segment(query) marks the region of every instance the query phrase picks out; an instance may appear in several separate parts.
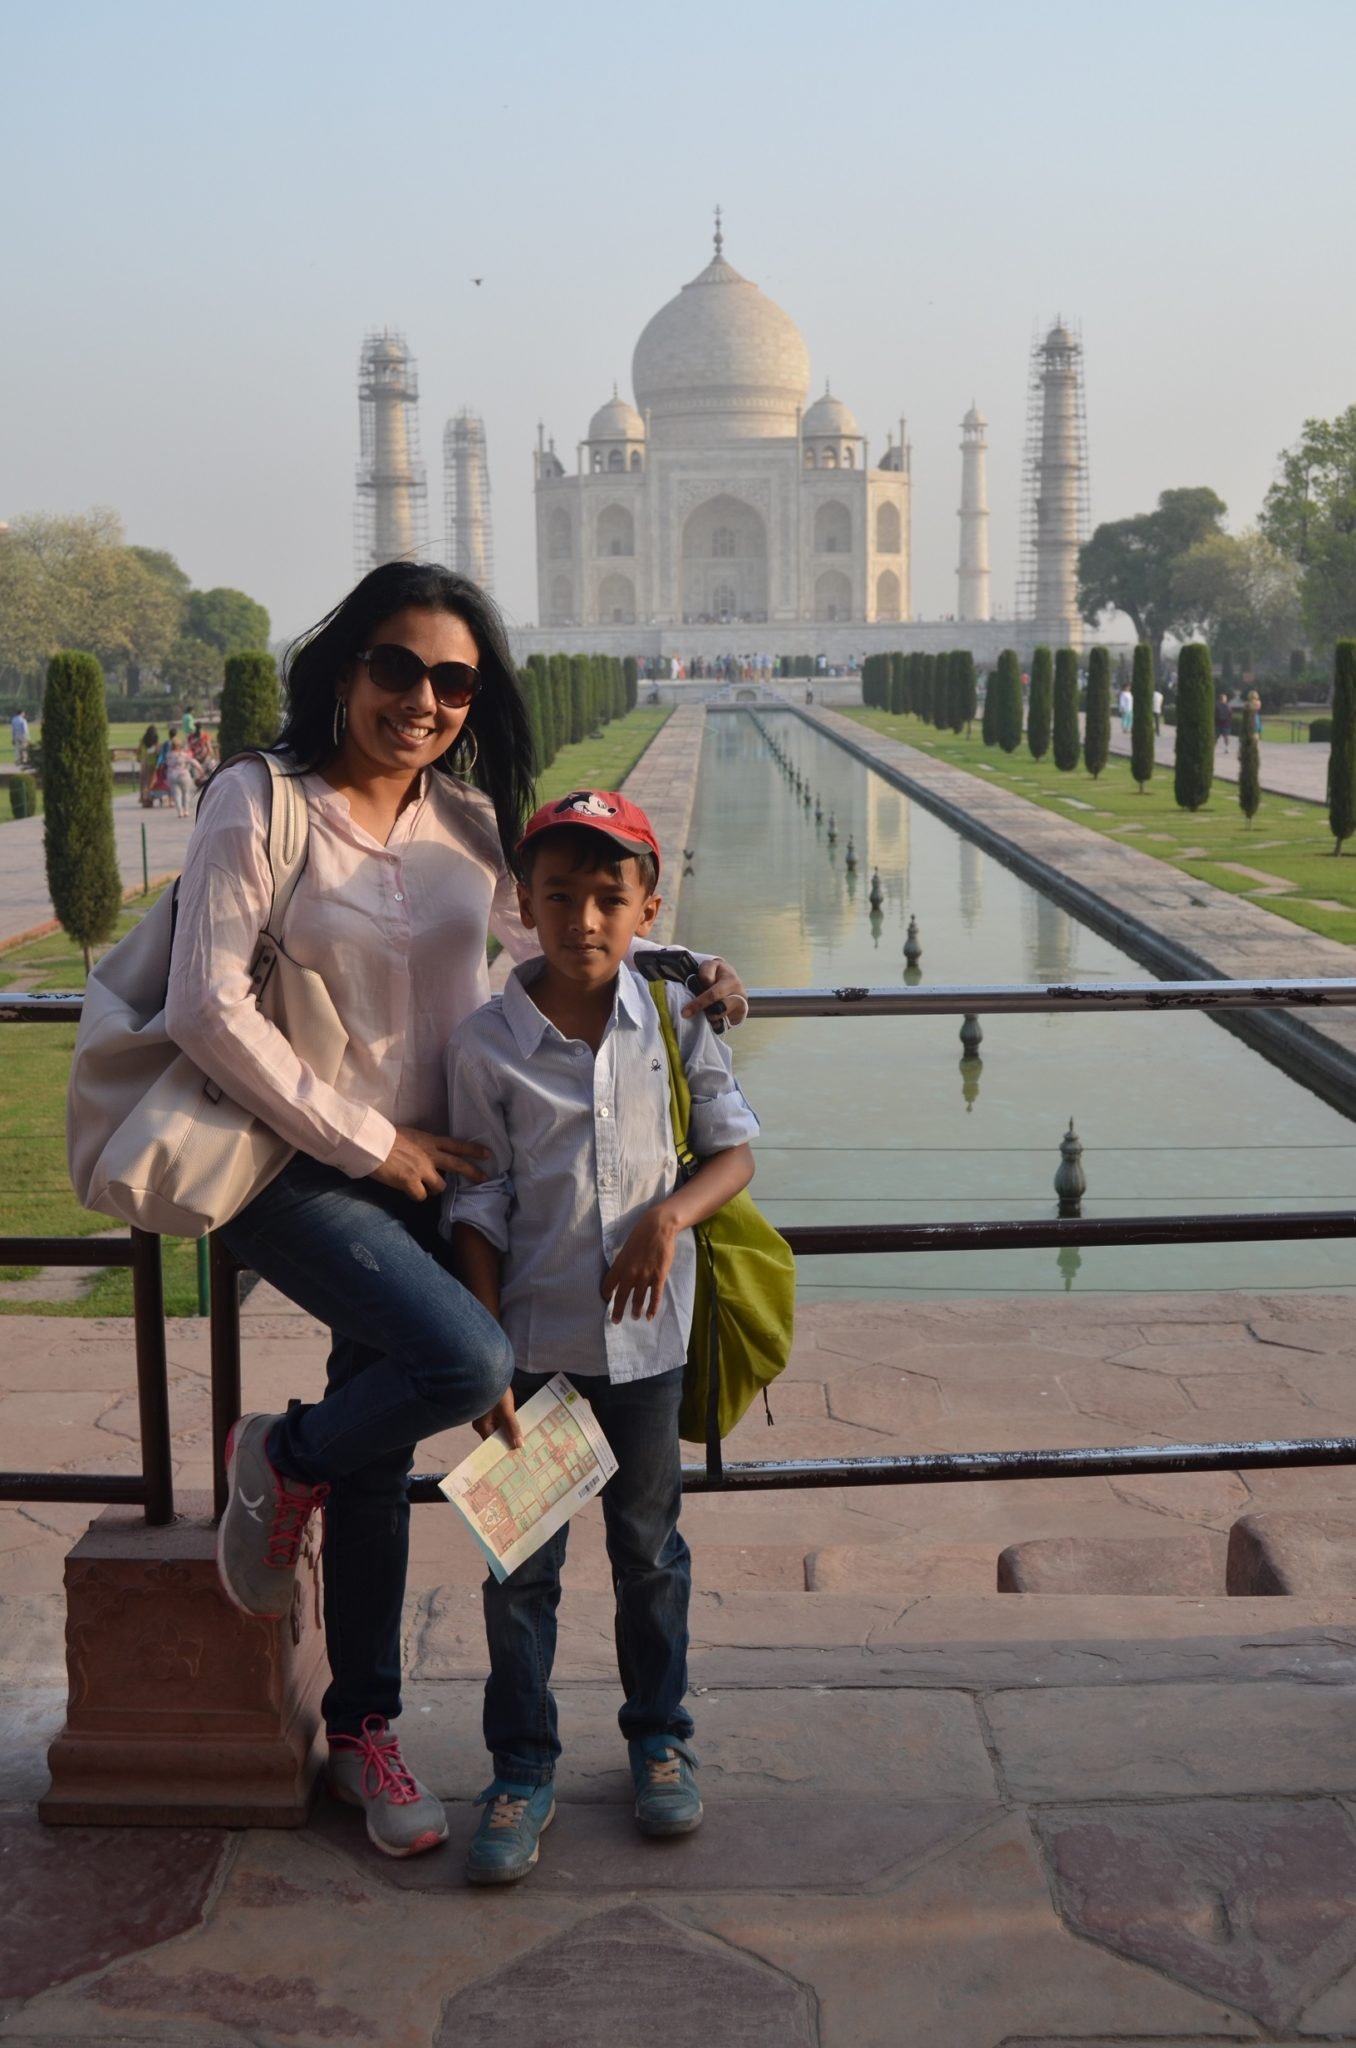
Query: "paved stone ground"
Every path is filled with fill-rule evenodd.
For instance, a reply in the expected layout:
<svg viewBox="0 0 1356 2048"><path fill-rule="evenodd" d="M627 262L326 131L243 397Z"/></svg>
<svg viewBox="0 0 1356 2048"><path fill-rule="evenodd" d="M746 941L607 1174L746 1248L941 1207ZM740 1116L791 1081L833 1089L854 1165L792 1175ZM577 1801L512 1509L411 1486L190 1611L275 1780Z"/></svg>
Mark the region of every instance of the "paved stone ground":
<svg viewBox="0 0 1356 2048"><path fill-rule="evenodd" d="M798 714L854 753L1158 973L1171 978L1244 979L1356 978L1356 947L1329 940L1274 915L1259 904L1181 872L1123 840L1092 831L1075 820L1042 809L986 777L948 766L901 741L880 736L838 712L797 708ZM1349 1112L1356 1110L1356 1008L1325 1011L1235 1013L1229 1026Z"/></svg>
<svg viewBox="0 0 1356 2048"><path fill-rule="evenodd" d="M0 829L0 871L4 884L0 908L0 944L50 925L53 914L46 881L42 817L6 822ZM178 819L170 805L143 810L134 794L114 798L113 809L118 860L125 890L139 890L143 884L141 826L146 826L149 872L153 884L178 873L194 823Z"/></svg>
<svg viewBox="0 0 1356 2048"><path fill-rule="evenodd" d="M1330 747L1327 742L1288 744L1262 739L1259 743L1259 768L1261 788L1271 792L1325 804ZM1238 752L1235 740L1226 755L1216 743L1214 766L1215 777L1235 783L1238 778ZM1166 728L1156 737L1155 764L1171 768L1174 764L1175 732ZM1111 752L1128 757L1131 750L1129 736L1121 733L1117 722L1112 729Z"/></svg>
<svg viewBox="0 0 1356 2048"><path fill-rule="evenodd" d="M85 1510L0 1508L0 1894L0 2043L233 2048L355 2042L402 2048L664 2042L667 2048L897 2048L902 2042L972 2048L1356 2041L1356 1597L1225 1600L1218 1583L1174 1596L1000 1595L992 1591L997 1550L1023 1536L1181 1537L1195 1569L1216 1570L1223 1531L1246 1509L1309 1504L1356 1515L1356 1470L954 1486L692 1499L685 1513L697 1567L692 1683L709 1818L696 1837L648 1844L633 1836L616 1711L609 1600L595 1512L576 1523L563 1616L560 1812L529 1885L503 1896L467 1892L459 1866L486 1768L477 1725L483 1659L475 1559L448 1512L418 1510L407 1637L406 1753L450 1805L449 1848L404 1864L371 1853L353 1814L322 1803L302 1834L42 1829L33 1818L45 1744L63 1711L60 1559ZM831 1304L806 1310L771 1432L750 1417L731 1446L742 1457L1356 1430L1356 1317L1342 1299L1219 1296L1024 1303ZM130 1346L125 1324L9 1319L0 1388L6 1463L127 1470L135 1456ZM246 1403L269 1406L318 1384L324 1333L262 1288L245 1313ZM180 1483L207 1477L207 1330L172 1325L173 1413ZM449 1439L420 1453L425 1470L465 1448Z"/></svg>

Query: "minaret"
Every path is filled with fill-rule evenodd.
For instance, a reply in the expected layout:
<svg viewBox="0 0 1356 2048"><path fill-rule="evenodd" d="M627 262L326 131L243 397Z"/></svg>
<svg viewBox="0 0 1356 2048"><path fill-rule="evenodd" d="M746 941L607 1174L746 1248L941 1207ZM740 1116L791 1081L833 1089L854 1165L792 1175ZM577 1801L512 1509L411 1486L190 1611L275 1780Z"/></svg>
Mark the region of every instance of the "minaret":
<svg viewBox="0 0 1356 2048"><path fill-rule="evenodd" d="M1034 529L1035 581L1033 615L1038 637L1054 645L1081 645L1082 628L1077 601L1080 512L1086 497L1085 456L1082 427L1082 346L1059 319L1036 351L1034 374L1039 380L1041 398L1039 451L1035 465Z"/></svg>
<svg viewBox="0 0 1356 2048"><path fill-rule="evenodd" d="M444 500L447 536L447 565L490 593L494 578L490 490L484 422L469 408L465 408L444 427Z"/></svg>
<svg viewBox="0 0 1356 2048"><path fill-rule="evenodd" d="M357 554L359 573L393 560L416 559L426 546L426 476L419 458L417 367L403 337L396 333L369 334L362 347L359 378L360 430Z"/></svg>
<svg viewBox="0 0 1356 2048"><path fill-rule="evenodd" d="M983 622L991 617L988 526L986 422L973 403L962 423L962 470L957 619L962 622Z"/></svg>

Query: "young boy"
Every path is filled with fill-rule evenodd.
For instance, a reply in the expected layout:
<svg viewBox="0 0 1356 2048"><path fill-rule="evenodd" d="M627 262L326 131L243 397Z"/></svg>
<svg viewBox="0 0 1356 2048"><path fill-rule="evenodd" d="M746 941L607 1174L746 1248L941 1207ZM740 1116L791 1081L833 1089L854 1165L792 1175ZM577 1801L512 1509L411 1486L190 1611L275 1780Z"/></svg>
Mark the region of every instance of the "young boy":
<svg viewBox="0 0 1356 2048"><path fill-rule="evenodd" d="M505 1327L518 1363L509 1396L476 1426L483 1436L502 1425L520 1442L514 1409L559 1371L569 1375L591 1402L620 1467L600 1495L617 1603L616 1637L637 1822L645 1835L689 1833L702 1819L685 1697L690 1555L677 1526L681 1495L678 1412L695 1285L696 1246L690 1232L750 1182L756 1120L734 1081L727 1052L702 1015L684 1019L685 989L656 984L673 1017L692 1093L690 1144L702 1165L679 1186L665 1047L650 990L626 962L631 941L648 933L658 912L659 846L645 813L619 793L581 791L541 808L529 822L519 848L520 914L540 938L543 957L517 966L502 992L460 1026L448 1049L450 1129L489 1148L484 1182L451 1184L443 1212L461 1279ZM560 1746L550 1682L566 1527L500 1584L488 1578L483 1589L490 1658L483 1723L495 1773L466 1865L472 1883L511 1883L529 1872L554 1809L552 1783Z"/></svg>

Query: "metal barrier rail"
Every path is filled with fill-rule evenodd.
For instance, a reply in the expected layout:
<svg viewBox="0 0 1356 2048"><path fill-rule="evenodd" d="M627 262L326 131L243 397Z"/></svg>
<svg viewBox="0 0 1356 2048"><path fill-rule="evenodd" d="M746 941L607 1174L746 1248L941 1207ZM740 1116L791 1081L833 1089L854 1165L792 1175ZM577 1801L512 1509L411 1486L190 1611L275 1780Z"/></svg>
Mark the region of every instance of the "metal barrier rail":
<svg viewBox="0 0 1356 2048"><path fill-rule="evenodd" d="M934 1454L846 1460L775 1460L683 1467L684 1490L697 1492L1242 1469L1356 1463L1356 1437L1279 1441ZM1263 1008L1319 1009L1356 1006L1356 979L1247 982L1161 982L1079 985L751 990L750 1014L755 1017L805 1017L1152 1012ZM783 1232L796 1255L1306 1240L1356 1236L1356 1210L1153 1217L792 1227ZM144 1470L140 1480L61 1474L0 1474L0 1499L144 1503L148 1521L172 1519L164 1316L158 1240L134 1230L130 1241L0 1238L0 1263L132 1266ZM213 1465L217 1513L225 1506L224 1451L227 1434L240 1412L239 1267L215 1237L210 1243ZM0 996L0 1023L79 1021L80 996ZM434 1474L411 1479L412 1502L444 1501Z"/></svg>

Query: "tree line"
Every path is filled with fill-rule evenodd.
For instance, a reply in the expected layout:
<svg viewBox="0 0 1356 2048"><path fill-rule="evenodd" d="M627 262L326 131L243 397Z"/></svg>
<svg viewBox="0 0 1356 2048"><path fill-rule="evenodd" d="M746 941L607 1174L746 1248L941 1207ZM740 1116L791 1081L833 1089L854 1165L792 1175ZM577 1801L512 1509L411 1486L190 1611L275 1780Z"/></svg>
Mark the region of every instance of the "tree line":
<svg viewBox="0 0 1356 2048"><path fill-rule="evenodd" d="M562 745L576 743L600 731L609 722L634 708L638 700L638 665L634 657L620 658L599 654L532 654L517 677L530 722L538 772L551 765Z"/></svg>
<svg viewBox="0 0 1356 2048"><path fill-rule="evenodd" d="M1153 511L1098 526L1079 554L1079 612L1091 626L1110 608L1126 613L1160 673L1164 639L1204 640L1230 680L1236 668L1270 678L1269 701L1306 692L1319 679L1336 643L1356 630L1356 405L1332 421L1306 420L1298 442L1282 454L1256 523L1235 535L1223 531L1227 507L1212 489L1197 486L1163 491ZM1318 666L1311 665L1305 648L1316 650Z"/></svg>
<svg viewBox="0 0 1356 2048"><path fill-rule="evenodd" d="M75 516L25 515L0 531L0 677L12 697L29 687L36 697L47 661L60 650L93 655L117 694L135 697L152 686L190 702L214 698L222 688L225 658L238 652L266 647L271 632L268 610L241 591L226 587L197 590L169 552L129 545L119 518L110 510Z"/></svg>

